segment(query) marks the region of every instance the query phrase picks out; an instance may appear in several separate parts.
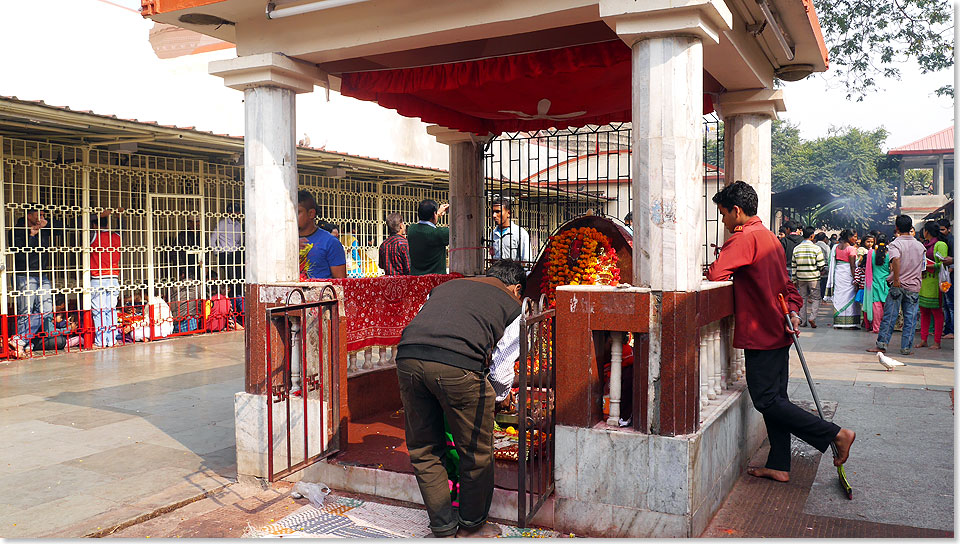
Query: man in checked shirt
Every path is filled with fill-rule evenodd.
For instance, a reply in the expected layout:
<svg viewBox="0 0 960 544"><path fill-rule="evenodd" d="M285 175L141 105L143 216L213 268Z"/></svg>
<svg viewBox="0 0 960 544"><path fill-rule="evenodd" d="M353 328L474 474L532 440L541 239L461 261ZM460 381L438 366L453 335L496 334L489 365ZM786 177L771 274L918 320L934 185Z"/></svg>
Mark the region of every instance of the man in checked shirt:
<svg viewBox="0 0 960 544"><path fill-rule="evenodd" d="M386 221L390 236L379 246L379 267L384 270L384 275L388 276L403 275L410 275L410 266L409 247L406 237L406 226L400 213L392 213L387 216Z"/></svg>
<svg viewBox="0 0 960 544"><path fill-rule="evenodd" d="M519 356L520 298L526 283L526 273L521 263L502 259L490 265L485 277L453 279L434 288L418 314L404 330L398 346L397 365L400 394L405 414L406 443L434 536L498 536L497 525L486 523L494 487L493 433L495 403L511 401L511 388L514 378L514 363ZM453 509L447 482L447 474L441 459L445 448L444 415L448 422L460 460L459 509Z"/></svg>

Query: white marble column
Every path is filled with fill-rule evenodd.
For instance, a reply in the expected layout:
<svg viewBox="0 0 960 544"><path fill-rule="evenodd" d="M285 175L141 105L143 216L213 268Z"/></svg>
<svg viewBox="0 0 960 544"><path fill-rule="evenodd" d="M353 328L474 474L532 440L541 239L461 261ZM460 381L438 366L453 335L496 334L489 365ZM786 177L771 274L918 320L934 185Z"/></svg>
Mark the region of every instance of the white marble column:
<svg viewBox="0 0 960 544"><path fill-rule="evenodd" d="M296 211L298 182L296 165L295 94L292 90L270 87L256 87L244 91L244 102L246 114L244 156L245 171L244 200L251 205L245 205L246 253L245 281L250 284L261 284L279 281L295 281L298 276L299 249Z"/></svg>
<svg viewBox="0 0 960 544"><path fill-rule="evenodd" d="M622 350L623 334L619 332L611 332L611 365L609 391L609 412L607 422L608 426L618 427L620 418L621 411L622 361Z"/></svg>
<svg viewBox="0 0 960 544"><path fill-rule="evenodd" d="M720 32L733 28L733 14L722 0L690 0L683 2L639 2L624 0L599 0L600 16L632 50L632 176L634 232L633 284L659 291L695 291L699 289L703 256L702 165L703 42L718 43Z"/></svg>
<svg viewBox="0 0 960 544"><path fill-rule="evenodd" d="M944 166L943 155L938 155L937 160L934 166L933 179L933 195L944 195Z"/></svg>
<svg viewBox="0 0 960 544"><path fill-rule="evenodd" d="M771 167L772 120L777 117L777 112L785 111L782 90L759 89L724 93L720 95L716 107L724 122L724 156L725 184L730 184L737 180L741 180L751 185L758 193L758 209L757 214L768 228L772 225L771 208Z"/></svg>
<svg viewBox="0 0 960 544"><path fill-rule="evenodd" d="M694 291L699 288L703 253L701 248L705 234L702 225L702 93L703 53L701 39L689 36L669 36L638 40L633 46L633 106L632 153L634 224L634 283L665 291Z"/></svg>
<svg viewBox="0 0 960 544"><path fill-rule="evenodd" d="M733 15L723 0L688 0L684 2L638 2L631 0L599 0L600 17L632 50L632 127L633 267L631 283L658 291L698 291L701 281L704 239L702 193L702 167L703 41L718 43L720 32L733 28ZM660 346L661 314L660 298L656 293L650 306L648 360L648 419L644 428L656 428L654 407L661 401L654 385L660 378Z"/></svg>
<svg viewBox="0 0 960 544"><path fill-rule="evenodd" d="M471 134L459 132L435 125L427 127L427 132L436 137L438 142L449 146L449 226L450 230L449 263L450 272L456 272L468 275L480 274L484 252L479 247L486 216L483 204L483 186L481 172L483 139Z"/></svg>
<svg viewBox="0 0 960 544"><path fill-rule="evenodd" d="M709 335L707 326L700 328L699 349L700 394L700 401L701 411L708 405L709 377Z"/></svg>
<svg viewBox="0 0 960 544"><path fill-rule="evenodd" d="M246 240L245 281L253 285L284 281L295 281L298 277L299 248L296 215L298 181L296 160L295 105L297 93L312 92L315 83L326 78L314 65L297 62L278 53L265 53L211 62L208 72L224 78L225 86L244 91L245 125L244 152L245 178L244 187Z"/></svg>
<svg viewBox="0 0 960 544"><path fill-rule="evenodd" d="M315 65L299 62L278 53L265 53L210 62L209 73L223 78L226 86L244 92L245 128L244 143L245 283L245 313L247 318L245 332L246 392L262 394L272 378L263 374L265 355L262 346L271 325L263 321L263 306L259 298L260 286L298 280L299 257L297 215L297 197L298 183L295 127L296 93L312 92L315 83L326 78Z"/></svg>

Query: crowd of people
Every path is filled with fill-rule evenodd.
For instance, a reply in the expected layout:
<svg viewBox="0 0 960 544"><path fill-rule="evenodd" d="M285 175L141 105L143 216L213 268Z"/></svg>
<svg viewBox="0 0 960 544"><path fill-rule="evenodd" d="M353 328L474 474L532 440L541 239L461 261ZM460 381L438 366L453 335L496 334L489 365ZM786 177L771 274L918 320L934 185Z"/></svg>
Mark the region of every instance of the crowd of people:
<svg viewBox="0 0 960 544"><path fill-rule="evenodd" d="M894 330L914 331L919 317L921 347L940 350L942 338L953 338L952 270L953 252L950 220L925 221L919 237L910 216L902 215L896 218L893 237L872 229L861 238L855 229L844 229L828 238L826 234L788 220L781 226L779 235L788 273L803 299L800 326L816 328L821 300L832 303L832 327L844 329L860 329L877 335L876 345L867 351L886 351ZM900 354L912 354L914 334L901 334Z"/></svg>
<svg viewBox="0 0 960 544"><path fill-rule="evenodd" d="M214 257L207 267L207 278L213 282L209 299L200 290L201 259L196 248L205 247L200 232L200 216L185 214L185 230L171 233L164 245L169 248L159 254L159 273L169 286L165 293L173 308L159 294L150 297L145 305L140 293L133 293L121 300L123 240L112 218L114 210L108 207L97 215L83 216L72 222L49 218L41 206L35 206L15 223L8 236L8 243L14 254L13 271L14 284L18 293L15 306L16 326L8 341L11 356L25 359L33 350L53 351L80 345L82 334L91 333L91 346L110 347L120 343L153 339L203 329L210 332L231 328L242 328L237 317L242 314L242 297L235 280L242 275L242 226L234 217L234 207L228 204L224 216L209 235L209 251ZM90 275L90 325L84 323L83 312L61 294L54 296L52 256L56 246L66 244L65 233L82 231L85 220L89 222L89 264L82 267ZM221 268L225 282L217 282Z"/></svg>
<svg viewBox="0 0 960 544"><path fill-rule="evenodd" d="M60 349L78 344L81 334L92 333L92 346L107 348L130 339L160 338L171 325L170 334L195 332L224 321L222 328L241 328L243 260L243 225L237 218L240 209L229 203L206 241L202 239L200 215L183 213L183 223L159 244L168 248L158 253L157 278L166 288L145 303L137 293L123 294L122 259L126 248L114 213L125 210L107 208L97 215L81 216L71 222L48 216L43 206L35 205L14 224L7 237L13 256L13 281L17 293L14 310L16 326L8 340L11 356L24 359L35 349ZM379 259L368 258L350 223L339 226L318 217L319 208L311 192L299 191L297 212L301 278L354 278L384 275L418 275L447 272L449 228L437 225L450 206L425 199L417 205L418 223L407 226L398 212L385 217L388 237L379 247ZM89 265L82 264L83 272L89 272L91 323L85 324L78 300L55 295L53 257L58 246L74 243L66 233L78 233L85 228L84 221L89 221ZM495 226L488 238L487 255L491 260L509 257L527 263L531 258L530 235L513 221L511 201L498 198L489 209ZM149 306L169 317L147 334L135 325ZM202 294L200 278L205 276L211 292Z"/></svg>
<svg viewBox="0 0 960 544"><path fill-rule="evenodd" d="M400 212L389 213L385 219L388 236L379 246L377 266L387 276L442 274L447 272L450 237L449 227L440 227L437 222L449 211L449 204L438 204L434 199L424 199L417 206L417 223L406 225ZM318 218L320 210L312 193L301 190L298 194L297 214L300 252L300 274L303 279L329 279L370 276L359 263L362 258L356 238L349 234L342 234L336 224ZM532 254L529 233L513 220L513 204L507 199L496 199L489 208L494 225L484 249L491 260L511 259L529 265ZM464 248L471 251L478 248Z"/></svg>

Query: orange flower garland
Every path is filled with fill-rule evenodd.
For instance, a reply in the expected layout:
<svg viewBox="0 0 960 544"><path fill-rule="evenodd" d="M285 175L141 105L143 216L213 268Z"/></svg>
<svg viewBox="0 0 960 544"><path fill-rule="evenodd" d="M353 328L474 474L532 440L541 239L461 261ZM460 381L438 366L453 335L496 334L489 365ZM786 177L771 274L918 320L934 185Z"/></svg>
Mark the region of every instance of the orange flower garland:
<svg viewBox="0 0 960 544"><path fill-rule="evenodd" d="M541 291L546 294L551 307L555 305L555 291L559 285L618 285L620 277L617 255L606 236L594 228L588 227L573 228L550 237L548 251L548 262L541 285Z"/></svg>

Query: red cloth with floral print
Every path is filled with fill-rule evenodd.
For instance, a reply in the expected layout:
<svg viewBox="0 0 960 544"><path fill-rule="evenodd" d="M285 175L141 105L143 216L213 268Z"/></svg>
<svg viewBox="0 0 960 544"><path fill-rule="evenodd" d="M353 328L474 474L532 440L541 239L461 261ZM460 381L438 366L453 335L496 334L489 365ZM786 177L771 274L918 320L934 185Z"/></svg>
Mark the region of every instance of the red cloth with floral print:
<svg viewBox="0 0 960 544"><path fill-rule="evenodd" d="M420 276L386 276L366 278L320 279L305 281L324 281L342 287L344 300L347 332L347 352L353 352L374 346L392 346L399 342L403 330L418 312L430 292L434 287L452 279L463 277L460 273L452 274L432 274Z"/></svg>

